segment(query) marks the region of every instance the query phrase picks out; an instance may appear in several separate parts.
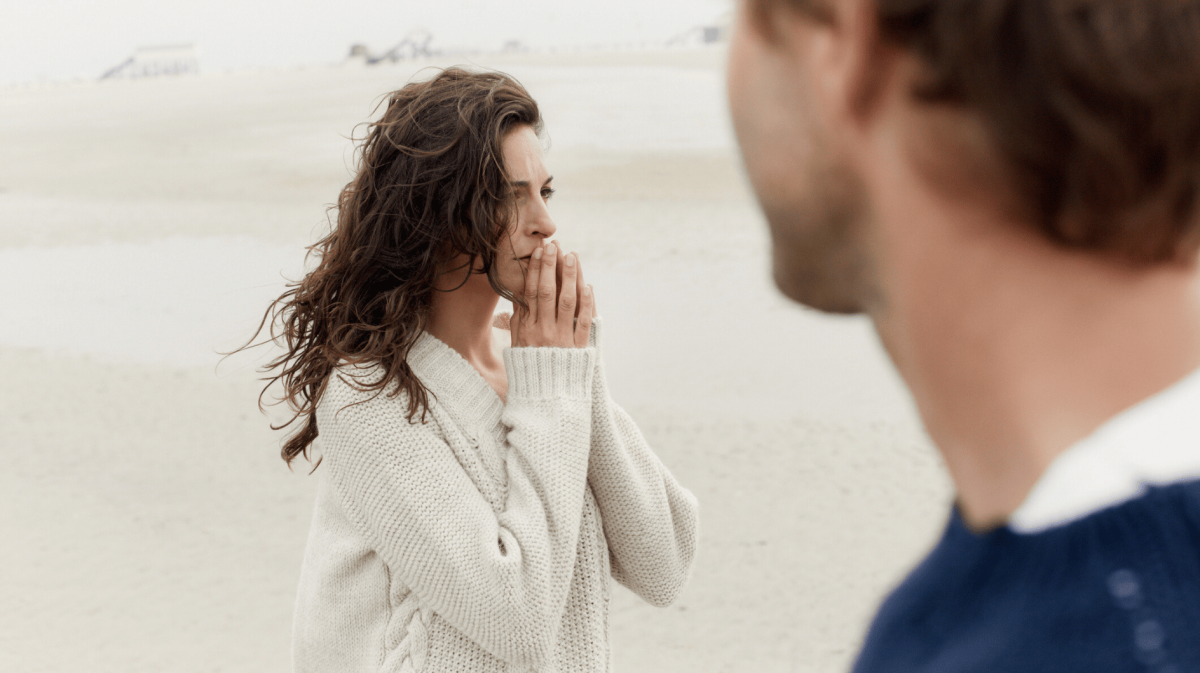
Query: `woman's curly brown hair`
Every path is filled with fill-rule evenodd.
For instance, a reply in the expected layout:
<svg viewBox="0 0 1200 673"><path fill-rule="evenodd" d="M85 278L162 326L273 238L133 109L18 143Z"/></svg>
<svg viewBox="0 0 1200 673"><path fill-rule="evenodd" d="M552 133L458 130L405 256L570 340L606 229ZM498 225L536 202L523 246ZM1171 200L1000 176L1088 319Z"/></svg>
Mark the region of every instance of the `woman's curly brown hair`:
<svg viewBox="0 0 1200 673"><path fill-rule="evenodd" d="M529 125L541 136L542 123L537 105L520 83L507 74L448 68L427 81L410 83L389 95L383 118L369 124L357 148L358 172L338 197L336 226L308 251L317 266L270 304L254 338L269 324L270 340L282 344L286 352L263 367L265 392L280 381L293 418L273 430L298 422L301 427L286 439L280 454L289 464L298 454L308 458L308 450L319 434L314 413L329 379L339 365L377 365L382 373L380 380L358 386L380 393L395 383L389 395L407 394L409 422L427 410L429 392L407 364L407 356L425 327L437 278L461 255L469 256L469 267L486 274L494 291L511 301L521 301L499 285L494 262L514 216L511 188L503 162L502 141L515 126Z"/></svg>

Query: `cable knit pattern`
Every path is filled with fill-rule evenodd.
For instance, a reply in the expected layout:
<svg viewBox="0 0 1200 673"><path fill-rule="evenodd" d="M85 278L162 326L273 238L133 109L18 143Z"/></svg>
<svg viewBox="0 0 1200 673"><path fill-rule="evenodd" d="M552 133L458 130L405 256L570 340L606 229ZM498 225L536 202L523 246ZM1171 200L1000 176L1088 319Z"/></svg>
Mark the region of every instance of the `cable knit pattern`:
<svg viewBox="0 0 1200 673"><path fill-rule="evenodd" d="M399 638L393 643L389 638L383 670L397 670L403 673L412 673L424 669L428 653L428 627L433 613L427 609L422 609L416 595L411 592L395 607L390 621L400 628Z"/></svg>
<svg viewBox="0 0 1200 673"><path fill-rule="evenodd" d="M330 381L317 413L322 461L316 506L298 591L293 642L294 668L303 672L551 671L564 672L609 671L608 612L610 574L656 606L671 602L686 583L696 548L697 504L654 456L629 417L609 399L598 360L599 320L589 349L515 348L503 352L510 385L505 405L467 361L430 334L421 336L408 363L433 393L427 421L407 422L407 398L362 392L353 383L379 374L374 368L342 367Z"/></svg>

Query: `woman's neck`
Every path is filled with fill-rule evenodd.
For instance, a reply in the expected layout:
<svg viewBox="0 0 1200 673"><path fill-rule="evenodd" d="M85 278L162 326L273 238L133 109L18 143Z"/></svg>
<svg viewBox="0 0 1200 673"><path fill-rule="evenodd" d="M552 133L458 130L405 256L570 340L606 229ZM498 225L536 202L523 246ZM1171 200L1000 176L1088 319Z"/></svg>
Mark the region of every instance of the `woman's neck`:
<svg viewBox="0 0 1200 673"><path fill-rule="evenodd" d="M491 370L503 365L495 345L493 330L494 315L499 298L488 282L486 276L473 273L463 284L461 274L453 273L440 284L432 299L426 331L453 349L479 370Z"/></svg>

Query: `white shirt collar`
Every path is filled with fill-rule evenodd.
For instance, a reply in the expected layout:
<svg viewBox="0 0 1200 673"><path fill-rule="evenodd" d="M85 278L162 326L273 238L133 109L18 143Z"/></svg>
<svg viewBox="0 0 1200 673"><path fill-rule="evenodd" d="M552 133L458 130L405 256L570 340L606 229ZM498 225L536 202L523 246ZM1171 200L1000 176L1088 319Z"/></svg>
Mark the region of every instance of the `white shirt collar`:
<svg viewBox="0 0 1200 673"><path fill-rule="evenodd" d="M1033 533L1056 526L1137 497L1150 485L1160 485L1200 478L1200 369L1179 382L1115 416L1090 435L1060 454L1042 476L1022 504L1009 518L1008 526L1018 533Z"/></svg>

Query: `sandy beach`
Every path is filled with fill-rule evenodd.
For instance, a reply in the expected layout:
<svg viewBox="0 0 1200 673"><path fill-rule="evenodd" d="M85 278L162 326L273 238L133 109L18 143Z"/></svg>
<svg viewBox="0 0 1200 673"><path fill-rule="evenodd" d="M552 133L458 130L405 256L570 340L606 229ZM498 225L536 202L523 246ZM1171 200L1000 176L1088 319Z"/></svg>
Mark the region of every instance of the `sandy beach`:
<svg viewBox="0 0 1200 673"><path fill-rule="evenodd" d="M289 672L291 609L317 481L303 463L290 472L277 453L282 436L258 410L255 365L270 356L269 348L220 360L251 335L267 303L304 270L304 249L328 229L326 210L350 176L354 158L350 137L384 95L426 68L468 62L462 59L376 66L347 65L144 80L0 87L0 372L0 512L0 670L16 672ZM943 526L951 495L947 479L901 383L865 319L824 316L789 303L771 285L766 227L742 176L724 104L723 51L707 49L475 57L473 62L518 76L542 106L551 145L546 160L559 190L551 205L563 244L579 252L606 326L603 354L614 399L630 412L662 459L701 502L701 551L690 586L675 606L656 610L617 586L610 620L616 673L845 671L879 599L931 545Z"/></svg>

